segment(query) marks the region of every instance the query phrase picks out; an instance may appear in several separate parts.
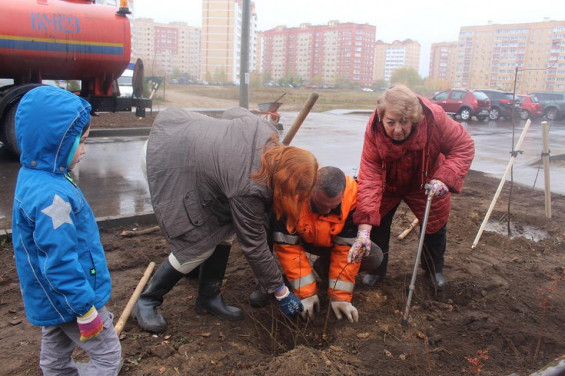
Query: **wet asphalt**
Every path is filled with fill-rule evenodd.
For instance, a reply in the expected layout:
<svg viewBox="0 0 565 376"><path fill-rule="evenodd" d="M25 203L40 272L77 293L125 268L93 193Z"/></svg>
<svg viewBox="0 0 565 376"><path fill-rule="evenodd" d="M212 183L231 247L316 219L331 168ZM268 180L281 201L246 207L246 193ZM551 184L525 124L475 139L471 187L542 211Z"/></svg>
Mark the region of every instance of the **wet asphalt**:
<svg viewBox="0 0 565 376"><path fill-rule="evenodd" d="M99 222L123 219L135 220L142 216L151 216L152 211L148 188L139 166L140 151L150 129L134 129L136 130L95 131L87 141L87 153L73 173L75 180L81 188L91 206ZM309 114L290 145L308 149L316 155L321 166L330 165L337 166L350 175L356 174L359 164L365 128L369 118L369 112L337 111ZM509 163L513 144L517 143L524 125L522 120L514 126L509 121L485 122L471 121L463 125L475 141L476 155L471 168L501 179ZM543 167L541 163L542 141L540 120L533 121L524 139L521 149L513 165L513 182L535 187L543 195L544 181ZM13 192L20 162L6 153L5 147L0 146L0 234L10 232ZM552 161L565 160L565 122L551 124L549 135L550 156ZM565 163L551 163L551 192L565 195ZM281 140L297 116L298 112L283 112L281 116L282 129Z"/></svg>

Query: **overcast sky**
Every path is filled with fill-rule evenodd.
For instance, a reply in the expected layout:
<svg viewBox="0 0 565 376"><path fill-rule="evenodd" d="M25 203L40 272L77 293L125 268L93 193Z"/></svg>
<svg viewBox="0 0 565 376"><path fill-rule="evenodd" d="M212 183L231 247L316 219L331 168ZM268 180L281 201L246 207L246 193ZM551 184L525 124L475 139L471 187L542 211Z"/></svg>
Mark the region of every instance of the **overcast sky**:
<svg viewBox="0 0 565 376"><path fill-rule="evenodd" d="M269 30L279 25L290 27L296 27L303 23L318 25L326 24L331 20L342 22L366 23L376 26L376 38L387 43L397 40L412 39L421 43L421 59L419 72L423 77L428 75L429 55L431 43L458 40L459 27L485 25L490 22L501 24L540 22L547 18L561 21L565 20L565 5L559 0L472 0L468 1L452 0L392 0L388 1L376 0L254 0L259 31ZM202 0L135 0L135 17L146 17L160 23L179 21L185 22L192 26L201 27Z"/></svg>

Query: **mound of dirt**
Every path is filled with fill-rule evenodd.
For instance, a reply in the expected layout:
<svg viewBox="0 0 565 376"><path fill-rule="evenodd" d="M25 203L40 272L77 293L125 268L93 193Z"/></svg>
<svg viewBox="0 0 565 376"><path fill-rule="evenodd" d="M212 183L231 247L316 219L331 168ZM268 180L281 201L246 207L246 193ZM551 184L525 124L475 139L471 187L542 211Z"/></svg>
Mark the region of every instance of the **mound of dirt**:
<svg viewBox="0 0 565 376"><path fill-rule="evenodd" d="M322 309L314 321L288 320L281 314L275 302L264 308L251 308L247 297L255 287L253 275L237 243L232 249L223 291L225 301L243 308L246 319L235 323L219 321L210 315L197 315L193 308L197 290L197 280L184 278L167 296L160 309L170 326L164 335L153 335L141 331L133 318L129 319L121 335L124 363L121 375L452 375L470 374L495 375L527 375L565 353L565 233L563 229L565 206L564 196L553 196L553 219L544 218L544 193L520 186L513 186L510 221L518 230L511 239L507 234L484 232L476 249L471 250L471 246L498 184L497 180L472 171L466 180L464 192L453 197L451 217L448 226L448 245L445 272L449 287L439 294L429 286L422 272L418 273L408 326L402 326L401 322L418 242L418 230L413 231L403 240L392 237L389 272L383 283L372 289L358 284L353 301L360 314L359 322L354 324L337 320L328 310L325 292L320 290ZM4 266L0 274L0 326L2 375L41 375L38 365L41 332L26 321L10 243L5 241L0 246L0 260ZM118 318L150 261L160 262L168 255L168 246L159 232L129 237L121 236L122 228L101 231L113 280L113 294L108 306ZM491 218L503 222L508 221L507 209L510 184L507 183ZM412 221L411 213L402 206L395 217L392 234L400 234ZM520 229L531 226L547 232L547 237L538 242L521 237ZM147 227L131 226L127 230L139 232ZM84 354L77 350L76 359L84 360Z"/></svg>

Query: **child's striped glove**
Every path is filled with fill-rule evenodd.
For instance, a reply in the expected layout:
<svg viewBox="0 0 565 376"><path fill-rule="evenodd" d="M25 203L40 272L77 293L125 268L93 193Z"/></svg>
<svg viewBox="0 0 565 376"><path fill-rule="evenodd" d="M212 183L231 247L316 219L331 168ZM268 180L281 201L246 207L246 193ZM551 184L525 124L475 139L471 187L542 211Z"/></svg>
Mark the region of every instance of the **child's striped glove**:
<svg viewBox="0 0 565 376"><path fill-rule="evenodd" d="M103 329L103 324L101 319L97 311L93 305L90 310L84 315L77 318L77 322L81 336L80 337L80 341L85 341L92 338L97 337Z"/></svg>

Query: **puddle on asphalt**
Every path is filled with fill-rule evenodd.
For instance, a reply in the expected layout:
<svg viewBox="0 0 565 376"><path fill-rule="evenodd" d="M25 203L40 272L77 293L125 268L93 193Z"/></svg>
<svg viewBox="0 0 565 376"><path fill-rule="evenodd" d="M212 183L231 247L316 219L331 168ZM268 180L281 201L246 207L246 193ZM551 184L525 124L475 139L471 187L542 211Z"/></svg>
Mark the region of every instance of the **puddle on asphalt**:
<svg viewBox="0 0 565 376"><path fill-rule="evenodd" d="M532 226L525 226L513 223L511 223L511 234L510 238L522 237L533 241L538 242L550 236L546 231ZM491 220L485 227L485 231L495 232L508 237L508 223L505 221L503 222Z"/></svg>

